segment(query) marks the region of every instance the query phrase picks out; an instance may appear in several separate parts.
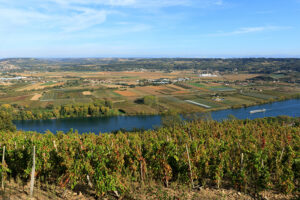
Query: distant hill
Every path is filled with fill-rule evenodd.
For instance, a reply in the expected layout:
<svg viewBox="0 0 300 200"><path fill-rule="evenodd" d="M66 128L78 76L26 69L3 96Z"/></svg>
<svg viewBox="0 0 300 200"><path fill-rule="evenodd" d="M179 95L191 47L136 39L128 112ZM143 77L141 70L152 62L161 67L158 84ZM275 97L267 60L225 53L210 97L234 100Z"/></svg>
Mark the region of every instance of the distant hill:
<svg viewBox="0 0 300 200"><path fill-rule="evenodd" d="M233 59L207 58L150 58L59 58L55 59L19 58L9 58L7 59L0 59L0 70L3 71L79 71L114 71L137 70L147 69L150 70L163 70L167 71L174 70L185 70L189 69L198 70L213 70L222 72L231 71L241 71L251 73L262 73L267 74L277 72L291 72L293 71L300 72L300 59L292 58L237 58Z"/></svg>

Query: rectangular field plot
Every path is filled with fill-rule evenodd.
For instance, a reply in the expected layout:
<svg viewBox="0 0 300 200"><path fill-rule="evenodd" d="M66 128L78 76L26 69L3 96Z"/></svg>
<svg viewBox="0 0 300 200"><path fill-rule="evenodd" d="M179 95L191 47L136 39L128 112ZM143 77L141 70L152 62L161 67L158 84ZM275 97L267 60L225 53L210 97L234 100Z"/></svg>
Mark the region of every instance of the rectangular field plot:
<svg viewBox="0 0 300 200"><path fill-rule="evenodd" d="M200 88L205 89L212 91L223 92L229 91L233 91L236 89L228 87L218 84L212 84L214 83L209 84L206 84L191 82L192 83L188 83L188 85Z"/></svg>
<svg viewBox="0 0 300 200"><path fill-rule="evenodd" d="M172 89L174 91L179 91L184 90L184 89L175 85L167 85L166 88Z"/></svg>
<svg viewBox="0 0 300 200"><path fill-rule="evenodd" d="M108 89L102 89L100 90L96 90L93 92L92 93L92 94L94 97L102 99L103 98L119 98L123 96L119 94L114 92L114 90Z"/></svg>
<svg viewBox="0 0 300 200"><path fill-rule="evenodd" d="M48 86L56 84L56 82L51 81L41 84L41 86Z"/></svg>
<svg viewBox="0 0 300 200"><path fill-rule="evenodd" d="M253 103L258 102L261 100L255 97L249 96L248 96L240 94L235 94L234 97L241 99L245 101L248 101Z"/></svg>
<svg viewBox="0 0 300 200"><path fill-rule="evenodd" d="M83 91L77 91L59 90L54 90L49 92L48 92L44 94L41 98L42 101L50 101L60 99L73 99L86 98L85 94L84 96L82 92Z"/></svg>
<svg viewBox="0 0 300 200"><path fill-rule="evenodd" d="M197 83L191 82L193 83L188 83L189 85L202 88L207 88L207 86L203 84Z"/></svg>
<svg viewBox="0 0 300 200"><path fill-rule="evenodd" d="M208 109L212 107L204 104L203 104L193 101L189 100L185 100L186 102L196 105L203 107Z"/></svg>
<svg viewBox="0 0 300 200"><path fill-rule="evenodd" d="M146 95L158 95L162 94L160 92L161 89L165 89L161 86L146 86L144 87L137 87L136 86L135 91L141 95L145 96Z"/></svg>
<svg viewBox="0 0 300 200"><path fill-rule="evenodd" d="M229 106L241 105L246 104L251 104L255 102L252 101L247 99L241 98L239 98L235 96L226 96L222 102L221 100L221 103Z"/></svg>
<svg viewBox="0 0 300 200"><path fill-rule="evenodd" d="M243 95L257 98L262 99L268 100L271 99L276 98L276 97L269 95L261 93L254 93L250 92L252 93L242 93Z"/></svg>
<svg viewBox="0 0 300 200"><path fill-rule="evenodd" d="M123 96L126 97L139 96L137 94L130 90L116 90L118 91L114 91L114 92Z"/></svg>
<svg viewBox="0 0 300 200"><path fill-rule="evenodd" d="M171 94L177 90L168 89L170 88L164 88L166 89L162 89L157 92L160 92L162 94Z"/></svg>
<svg viewBox="0 0 300 200"><path fill-rule="evenodd" d="M212 91L223 92L231 91L235 91L235 89L233 88L222 86L211 86L213 87L208 87L208 89Z"/></svg>
<svg viewBox="0 0 300 200"><path fill-rule="evenodd" d="M197 99L186 100L186 102L190 102L188 103L196 102L193 104L198 103L199 106L206 108L217 108L223 106L221 105L216 102L211 101L206 99L197 98ZM193 101L191 102L190 101L191 101Z"/></svg>
<svg viewBox="0 0 300 200"><path fill-rule="evenodd" d="M169 96L159 97L159 102L160 106L161 106L166 109L169 109L183 113L190 112L198 112L203 111L203 108L199 106L192 104L189 103L175 97Z"/></svg>

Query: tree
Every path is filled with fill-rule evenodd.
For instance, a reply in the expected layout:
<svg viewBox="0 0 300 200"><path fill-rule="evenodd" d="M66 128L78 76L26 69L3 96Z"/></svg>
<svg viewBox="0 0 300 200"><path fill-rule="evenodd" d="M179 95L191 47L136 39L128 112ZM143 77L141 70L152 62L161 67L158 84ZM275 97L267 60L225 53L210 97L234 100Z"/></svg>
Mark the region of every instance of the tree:
<svg viewBox="0 0 300 200"><path fill-rule="evenodd" d="M162 123L163 126L166 127L174 127L174 126L179 124L183 121L182 120L179 114L173 111L169 110L168 112L163 115L161 119Z"/></svg>
<svg viewBox="0 0 300 200"><path fill-rule="evenodd" d="M113 107L113 102L110 100L105 100L105 106L110 108L111 110Z"/></svg>
<svg viewBox="0 0 300 200"><path fill-rule="evenodd" d="M4 111L0 111L0 130L7 131L15 131L16 129L16 128L12 121L12 117L11 114L8 113Z"/></svg>
<svg viewBox="0 0 300 200"><path fill-rule="evenodd" d="M145 96L143 99L143 103L146 105L151 105L149 106L156 105L158 102L157 97L156 96L148 95L150 96Z"/></svg>

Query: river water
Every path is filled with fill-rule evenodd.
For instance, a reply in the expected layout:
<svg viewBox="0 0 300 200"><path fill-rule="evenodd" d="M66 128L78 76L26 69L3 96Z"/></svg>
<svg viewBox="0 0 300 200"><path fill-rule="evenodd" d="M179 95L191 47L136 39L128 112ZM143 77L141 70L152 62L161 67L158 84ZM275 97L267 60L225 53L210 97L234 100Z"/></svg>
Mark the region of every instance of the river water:
<svg viewBox="0 0 300 200"><path fill-rule="evenodd" d="M80 118L45 120L36 120L18 121L14 121L16 128L20 130L41 132L42 133L48 130L52 132L62 131L66 132L73 128L73 130L78 130L79 133L86 133L93 132L98 134L100 132L109 132L121 129L131 130L135 128L144 129L151 129L157 127L161 125L161 115L156 115L154 116L119 116L111 117L89 118L80 119ZM226 119L229 115L233 115L239 119L251 119L267 117L271 117L283 115L294 117L300 117L300 99L294 99L290 100L282 101L263 105L253 106L246 108L234 109L230 109L212 112L211 115L212 119L220 121ZM253 114L249 114L251 110L256 110L259 109L266 109L266 111Z"/></svg>

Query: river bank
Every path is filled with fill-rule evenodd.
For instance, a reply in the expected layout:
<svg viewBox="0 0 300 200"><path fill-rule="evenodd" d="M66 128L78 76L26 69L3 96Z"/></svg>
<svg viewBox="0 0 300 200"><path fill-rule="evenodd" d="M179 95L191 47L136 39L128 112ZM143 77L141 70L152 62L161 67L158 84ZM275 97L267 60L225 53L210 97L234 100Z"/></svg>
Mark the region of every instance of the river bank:
<svg viewBox="0 0 300 200"><path fill-rule="evenodd" d="M40 115L40 117L30 114L31 117L26 116L26 118L24 119L20 119L20 116L16 115L13 115L13 120L17 121L19 120L50 120L69 119L73 119L80 118L78 119L89 118L102 117L107 118L105 117L127 116L150 116L163 115L168 114L170 110L166 110L159 112L148 112L142 111L144 112L128 113L124 112L123 110L112 109L108 112L105 112L105 114L100 114L96 116L86 114L83 116L67 116L58 114L44 115ZM262 100L255 102L257 103L245 104L238 104L231 106L223 106L215 108L208 108L203 111L203 113L209 113L217 111L232 109L246 108L249 107L255 106L277 102L284 101L292 99L300 99L300 94L295 94L289 96L281 97L276 99ZM186 110L185 112L180 112L177 114L183 115L187 114L200 113L195 111ZM172 110L171 112L177 112ZM52 112L56 113L57 112L51 111Z"/></svg>
<svg viewBox="0 0 300 200"><path fill-rule="evenodd" d="M145 115L141 116L117 116L109 117L87 118L74 118L64 119L42 120L13 121L18 130L43 132L50 130L51 132L62 131L68 132L72 128L80 133L95 132L93 133L106 132L111 132L122 129L128 130L139 129L151 129L158 127L162 125L162 115ZM228 118L229 115L234 116L239 119L251 119L267 117L275 117L281 115L285 115L293 117L300 117L300 99L293 99L289 100L283 101L243 108L235 109L231 109L216 111L210 113L206 113L208 118L219 121L221 121ZM251 110L255 110L258 109L266 109L266 112L251 114L250 113ZM198 114L202 115L203 113Z"/></svg>

